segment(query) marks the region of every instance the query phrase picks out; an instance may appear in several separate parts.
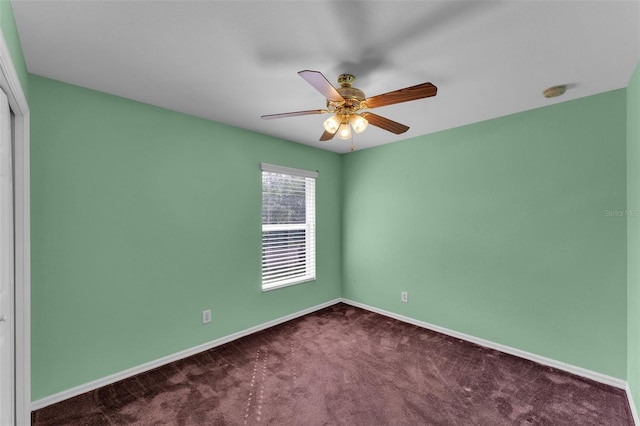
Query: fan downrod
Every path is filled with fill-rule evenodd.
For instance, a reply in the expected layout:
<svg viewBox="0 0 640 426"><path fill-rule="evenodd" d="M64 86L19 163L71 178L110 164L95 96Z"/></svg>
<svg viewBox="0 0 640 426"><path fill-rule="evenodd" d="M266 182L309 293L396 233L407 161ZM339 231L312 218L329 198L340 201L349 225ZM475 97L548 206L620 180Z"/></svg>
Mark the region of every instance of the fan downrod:
<svg viewBox="0 0 640 426"><path fill-rule="evenodd" d="M351 87L351 86L355 80L355 76L351 74L342 74L340 75L339 75L337 80L341 87Z"/></svg>

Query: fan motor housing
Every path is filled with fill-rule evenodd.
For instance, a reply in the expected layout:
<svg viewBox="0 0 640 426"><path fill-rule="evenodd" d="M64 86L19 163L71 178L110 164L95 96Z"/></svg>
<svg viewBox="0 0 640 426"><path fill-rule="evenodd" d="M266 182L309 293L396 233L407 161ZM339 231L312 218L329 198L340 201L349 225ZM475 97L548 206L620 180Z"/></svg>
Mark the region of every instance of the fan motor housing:
<svg viewBox="0 0 640 426"><path fill-rule="evenodd" d="M336 89L345 100L357 100L359 103L365 99L365 95L363 91L359 89L355 88L350 85L355 81L355 77L351 74L341 74L337 80L341 87Z"/></svg>
<svg viewBox="0 0 640 426"><path fill-rule="evenodd" d="M365 95L363 91L359 89L351 87L341 87L336 89L345 100L354 99L359 102L365 99Z"/></svg>
<svg viewBox="0 0 640 426"><path fill-rule="evenodd" d="M341 87L336 89L339 94L344 98L344 102L336 102L328 101L327 104L330 108L343 111L345 113L353 112L360 109L365 97L364 91L350 86L355 81L355 77L350 74L341 74L337 80Z"/></svg>

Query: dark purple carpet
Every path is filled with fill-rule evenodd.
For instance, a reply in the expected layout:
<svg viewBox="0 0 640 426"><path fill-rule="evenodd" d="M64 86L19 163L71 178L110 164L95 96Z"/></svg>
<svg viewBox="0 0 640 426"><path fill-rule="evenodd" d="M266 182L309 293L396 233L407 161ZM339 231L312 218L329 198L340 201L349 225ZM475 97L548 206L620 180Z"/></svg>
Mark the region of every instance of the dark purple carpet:
<svg viewBox="0 0 640 426"><path fill-rule="evenodd" d="M311 425L567 425L634 425L624 391L534 363L343 304L339 304L188 358L36 411L32 414L33 425Z"/></svg>

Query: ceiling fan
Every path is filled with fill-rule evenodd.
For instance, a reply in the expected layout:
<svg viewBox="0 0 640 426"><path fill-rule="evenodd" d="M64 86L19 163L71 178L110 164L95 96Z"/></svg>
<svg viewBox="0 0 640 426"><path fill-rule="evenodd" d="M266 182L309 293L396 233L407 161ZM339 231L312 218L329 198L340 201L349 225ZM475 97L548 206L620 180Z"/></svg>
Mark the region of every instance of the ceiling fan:
<svg viewBox="0 0 640 426"><path fill-rule="evenodd" d="M320 141L332 140L336 135L341 139L348 139L352 137L351 127L356 134L364 131L369 124L396 134L406 133L409 127L365 110L425 98L437 95L437 87L428 82L367 98L362 90L352 87L355 77L350 74L341 74L338 78L339 88L334 87L320 71L304 70L297 73L323 95L327 100L327 109L308 110L260 116L264 119L271 119L318 114L333 114L324 123L324 133L320 136Z"/></svg>

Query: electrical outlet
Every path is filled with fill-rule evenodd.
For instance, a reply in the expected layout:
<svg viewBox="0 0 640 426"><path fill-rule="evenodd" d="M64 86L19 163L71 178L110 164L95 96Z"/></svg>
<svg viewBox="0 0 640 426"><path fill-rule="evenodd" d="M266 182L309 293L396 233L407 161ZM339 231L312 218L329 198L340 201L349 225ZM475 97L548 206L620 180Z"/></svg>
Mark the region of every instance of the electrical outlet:
<svg viewBox="0 0 640 426"><path fill-rule="evenodd" d="M202 324L206 324L211 322L211 309L210 311L209 309L202 312Z"/></svg>
<svg viewBox="0 0 640 426"><path fill-rule="evenodd" d="M401 301L405 303L409 302L408 301L408 292L404 291L402 291L401 294Z"/></svg>

